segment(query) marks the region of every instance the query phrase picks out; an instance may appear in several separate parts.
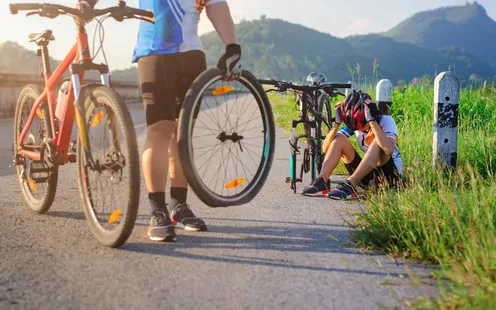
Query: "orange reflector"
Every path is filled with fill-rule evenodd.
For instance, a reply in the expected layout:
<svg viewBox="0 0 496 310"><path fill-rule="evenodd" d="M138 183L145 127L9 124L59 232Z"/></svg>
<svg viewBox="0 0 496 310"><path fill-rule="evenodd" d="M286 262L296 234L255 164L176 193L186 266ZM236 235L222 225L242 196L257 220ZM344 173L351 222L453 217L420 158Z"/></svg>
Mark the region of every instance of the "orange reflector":
<svg viewBox="0 0 496 310"><path fill-rule="evenodd" d="M109 216L108 221L108 223L111 224L115 223L118 219L121 213L120 209L116 209L116 210L112 212L113 213Z"/></svg>
<svg viewBox="0 0 496 310"><path fill-rule="evenodd" d="M27 182L28 180L28 184L32 191L36 191L37 189L36 185L34 181L31 177L28 177Z"/></svg>
<svg viewBox="0 0 496 310"><path fill-rule="evenodd" d="M92 123L92 127L95 127L99 125L97 124L99 124L102 117L104 113L105 112L101 111L97 113Z"/></svg>
<svg viewBox="0 0 496 310"><path fill-rule="evenodd" d="M233 87L231 86L223 86L218 88L217 88L212 91L212 93L214 96L218 95L222 95L227 93L233 90Z"/></svg>
<svg viewBox="0 0 496 310"><path fill-rule="evenodd" d="M42 112L40 108L37 108L36 112L37 116L41 119L44 119L44 117Z"/></svg>
<svg viewBox="0 0 496 310"><path fill-rule="evenodd" d="M226 188L231 189L229 188L234 188L242 184L243 182L244 184L245 179L243 178L239 178L237 179L232 181L226 184L225 187Z"/></svg>

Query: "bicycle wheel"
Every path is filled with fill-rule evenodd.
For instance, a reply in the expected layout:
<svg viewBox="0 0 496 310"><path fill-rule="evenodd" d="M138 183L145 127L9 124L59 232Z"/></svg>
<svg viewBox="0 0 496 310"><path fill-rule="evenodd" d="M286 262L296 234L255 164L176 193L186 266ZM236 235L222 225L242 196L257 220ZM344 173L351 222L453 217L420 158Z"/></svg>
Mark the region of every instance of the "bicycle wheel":
<svg viewBox="0 0 496 310"><path fill-rule="evenodd" d="M316 151L316 164L317 174L319 174L321 170L325 155L322 151L322 144L325 138L330 131L332 127L332 111L330 105L330 100L327 94L324 93L319 96L317 103L317 111L321 114L324 119L326 123L322 122L321 120L317 120L316 129L317 134L319 141L319 145Z"/></svg>
<svg viewBox="0 0 496 310"><path fill-rule="evenodd" d="M140 182L139 156L135 130L130 114L118 93L113 89L103 86L96 86L82 89L81 94L85 100L85 119L91 154L94 164L93 168L86 155L83 144L81 146L81 132L79 135L77 145L78 179L85 215L92 233L101 244L110 247L116 247L124 243L132 232L136 220L139 202ZM111 142L105 141L108 136ZM107 189L108 184L111 189Z"/></svg>
<svg viewBox="0 0 496 310"><path fill-rule="evenodd" d="M294 148L297 146L297 142L296 138L292 138L290 141L290 162L289 160L290 166L290 175L289 180L294 193L296 193L297 176L296 173L297 154L297 150Z"/></svg>
<svg viewBox="0 0 496 310"><path fill-rule="evenodd" d="M202 202L211 207L224 207L248 203L256 196L264 184L272 165L275 145L275 129L272 109L266 94L256 78L249 71L243 71L239 79L231 82L222 82L222 70L210 68L197 77L186 94L178 121L178 145L181 156L181 164L186 180ZM208 154L207 159L210 163L196 164ZM204 146L210 142L214 143L214 147ZM231 120L231 116L238 116L238 120ZM225 153L228 159L219 158ZM260 137L252 136L258 132ZM237 100L242 100L241 105ZM209 100L214 103L209 105ZM259 116L255 118L257 111ZM255 102L254 106L249 104ZM249 109L255 107L254 111Z"/></svg>
<svg viewBox="0 0 496 310"><path fill-rule="evenodd" d="M24 198L31 210L40 214L47 212L53 203L55 196L58 179L58 166L54 165L49 166L43 157L40 161L34 161L22 156L16 168L18 178ZM15 111L14 124L13 153L15 159L17 152L18 137L26 126L29 115L36 100L42 93L41 87L35 85L27 85L21 91L17 103ZM46 120L50 119L47 102L45 101L39 105L30 128L24 140L25 147L31 150L40 153L42 142L52 136L52 129L50 123ZM46 154L45 159L48 155L45 149Z"/></svg>

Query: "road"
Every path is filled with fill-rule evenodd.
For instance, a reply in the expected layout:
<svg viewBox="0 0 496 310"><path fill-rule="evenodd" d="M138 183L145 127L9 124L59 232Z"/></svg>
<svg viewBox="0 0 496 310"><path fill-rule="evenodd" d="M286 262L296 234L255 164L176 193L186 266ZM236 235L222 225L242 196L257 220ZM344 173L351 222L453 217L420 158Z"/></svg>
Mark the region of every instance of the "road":
<svg viewBox="0 0 496 310"><path fill-rule="evenodd" d="M67 166L60 168L59 185L54 205L45 215L32 214L24 203L13 167L8 169L11 159L12 120L2 119L0 123L0 309L273 309L377 309L383 305L392 306L399 305L398 300L433 294L436 289L430 283L427 269L383 256L365 252L347 245L350 230L343 221L347 209L356 205L294 195L284 180L288 170L287 134L278 128L274 164L265 186L257 197L249 204L236 207L215 209L205 206L190 192L190 203L197 214L205 219L209 227L209 232L192 232L178 231L178 240L175 244L153 243L146 236L148 221L145 189L142 181L140 214L132 235L126 244L117 249L109 249L99 245L89 232L81 207L74 166ZM130 105L139 138L140 152L143 146L143 112L139 105ZM423 277L423 284L418 285L410 279L408 269Z"/></svg>

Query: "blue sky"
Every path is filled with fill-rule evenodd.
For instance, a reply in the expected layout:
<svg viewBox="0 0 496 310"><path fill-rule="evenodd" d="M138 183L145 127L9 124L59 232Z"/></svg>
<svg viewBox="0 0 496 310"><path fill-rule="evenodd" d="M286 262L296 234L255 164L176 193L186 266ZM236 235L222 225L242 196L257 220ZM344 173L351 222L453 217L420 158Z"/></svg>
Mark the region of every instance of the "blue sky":
<svg viewBox="0 0 496 310"><path fill-rule="evenodd" d="M306 26L338 37L342 37L352 34L363 34L387 30L416 12L446 6L467 4L467 0L312 0L228 0L235 22L245 19L249 20L258 18L262 15L272 18L279 18ZM52 56L57 59L62 59L74 41L74 26L71 19L64 15L53 20L34 16L26 18L24 14L11 15L7 7L7 3L35 2L45 2L65 4L71 6L77 1L73 0L45 0L41 1L23 0L2 0L4 8L0 10L0 18L3 28L0 34L0 43L8 40L15 41L30 49L34 50L35 46L27 41L28 34L46 29L51 29L56 39L49 47ZM105 21L105 36L104 47L111 70L126 68L131 66L131 59L138 29L139 21L129 20L120 23L110 18ZM480 0L477 2L484 7L492 19L496 21L496 0ZM200 33L205 33L214 29L203 12L200 24ZM116 4L117 0L100 0L98 7L102 8ZM95 21L87 28L90 35L90 49L92 44ZM138 7L138 0L127 0L128 5ZM102 57L98 56L97 60L101 61Z"/></svg>

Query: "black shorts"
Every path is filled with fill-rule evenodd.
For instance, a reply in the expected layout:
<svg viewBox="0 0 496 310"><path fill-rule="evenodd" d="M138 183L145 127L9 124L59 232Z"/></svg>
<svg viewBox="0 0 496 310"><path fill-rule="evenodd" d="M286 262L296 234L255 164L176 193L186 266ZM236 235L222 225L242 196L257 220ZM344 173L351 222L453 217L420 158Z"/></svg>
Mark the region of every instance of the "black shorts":
<svg viewBox="0 0 496 310"><path fill-rule="evenodd" d="M360 183L361 186L368 187L371 181L375 181L378 185L386 185L390 187L396 187L400 183L402 179L398 169L395 165L394 160L391 156L390 158L383 166L377 167L372 171L364 177ZM362 159L355 149L355 156L352 162L348 164L344 165L351 176L355 171L359 165Z"/></svg>
<svg viewBox="0 0 496 310"><path fill-rule="evenodd" d="M141 91L145 108L147 127L161 120L175 120L178 118L184 98L190 86L196 77L206 70L206 58L204 52L199 50L194 50L175 54L159 55L151 55L143 57L138 60L138 72Z"/></svg>

